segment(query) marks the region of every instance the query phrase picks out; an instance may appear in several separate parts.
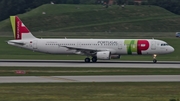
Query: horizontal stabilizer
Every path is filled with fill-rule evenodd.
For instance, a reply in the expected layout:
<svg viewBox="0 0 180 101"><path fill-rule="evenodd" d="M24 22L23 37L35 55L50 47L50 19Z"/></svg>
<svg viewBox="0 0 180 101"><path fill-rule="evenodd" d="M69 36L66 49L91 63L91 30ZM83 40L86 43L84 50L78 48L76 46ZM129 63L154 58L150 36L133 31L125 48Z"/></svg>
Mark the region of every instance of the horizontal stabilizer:
<svg viewBox="0 0 180 101"><path fill-rule="evenodd" d="M25 45L25 43L21 42L9 41L8 40L8 44L14 44L21 45Z"/></svg>

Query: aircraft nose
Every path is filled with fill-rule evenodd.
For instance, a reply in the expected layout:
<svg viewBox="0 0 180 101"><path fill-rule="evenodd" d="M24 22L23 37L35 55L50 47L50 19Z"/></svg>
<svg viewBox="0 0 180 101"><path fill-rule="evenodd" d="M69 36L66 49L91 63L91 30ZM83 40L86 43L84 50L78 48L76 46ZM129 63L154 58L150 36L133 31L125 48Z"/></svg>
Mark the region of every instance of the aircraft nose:
<svg viewBox="0 0 180 101"><path fill-rule="evenodd" d="M174 52L174 49L171 45L169 51L170 52Z"/></svg>

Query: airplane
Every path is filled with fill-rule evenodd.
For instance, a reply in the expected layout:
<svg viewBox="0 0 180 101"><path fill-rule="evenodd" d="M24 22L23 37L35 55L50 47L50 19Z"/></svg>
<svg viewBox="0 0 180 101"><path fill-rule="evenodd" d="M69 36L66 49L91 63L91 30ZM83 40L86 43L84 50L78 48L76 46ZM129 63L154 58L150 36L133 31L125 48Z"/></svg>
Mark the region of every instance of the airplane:
<svg viewBox="0 0 180 101"><path fill-rule="evenodd" d="M98 60L103 60L118 59L123 55L152 55L153 57L153 63L157 62L156 56L160 54L166 54L171 53L175 50L172 46L168 45L168 43L162 40L152 39L66 39L68 38L62 39L44 39L36 38L23 23L18 16L10 16L10 19L14 35L15 40L10 40L7 42L10 46L11 45L19 47L38 52L41 52L51 54L64 54L69 55L74 54L79 55L83 55L88 56L83 60L87 63L91 62L91 61L95 63ZM89 58L92 57L91 59Z"/></svg>

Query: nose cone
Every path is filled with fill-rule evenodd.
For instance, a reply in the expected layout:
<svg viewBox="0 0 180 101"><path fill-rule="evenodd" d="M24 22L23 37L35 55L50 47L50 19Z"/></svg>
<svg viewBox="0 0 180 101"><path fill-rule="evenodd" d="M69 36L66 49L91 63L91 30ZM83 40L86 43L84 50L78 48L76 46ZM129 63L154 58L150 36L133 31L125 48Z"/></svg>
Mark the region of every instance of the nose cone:
<svg viewBox="0 0 180 101"><path fill-rule="evenodd" d="M171 45L169 51L170 53L175 51L174 50L174 49Z"/></svg>

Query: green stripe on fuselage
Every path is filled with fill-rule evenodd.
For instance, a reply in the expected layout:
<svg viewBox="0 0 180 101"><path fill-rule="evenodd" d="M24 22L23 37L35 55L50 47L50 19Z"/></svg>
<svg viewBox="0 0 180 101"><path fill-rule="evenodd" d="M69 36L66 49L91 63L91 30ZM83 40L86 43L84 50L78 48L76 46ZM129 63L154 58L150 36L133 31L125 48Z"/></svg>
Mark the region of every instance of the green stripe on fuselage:
<svg viewBox="0 0 180 101"><path fill-rule="evenodd" d="M137 53L137 40L125 40L125 42L124 42L126 46L127 50L127 54L132 54L133 52Z"/></svg>

